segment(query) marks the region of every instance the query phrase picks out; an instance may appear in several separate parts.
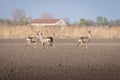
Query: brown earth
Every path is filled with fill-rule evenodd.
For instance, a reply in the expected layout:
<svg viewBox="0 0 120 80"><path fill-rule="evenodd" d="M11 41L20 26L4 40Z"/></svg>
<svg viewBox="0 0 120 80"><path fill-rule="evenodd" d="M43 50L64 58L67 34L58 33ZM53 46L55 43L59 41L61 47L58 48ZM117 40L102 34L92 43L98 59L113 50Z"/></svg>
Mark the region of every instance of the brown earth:
<svg viewBox="0 0 120 80"><path fill-rule="evenodd" d="M77 43L77 39L55 39L54 46L55 47L48 48L48 49L44 47L42 49L39 42L36 49L33 44L26 48L24 39L0 39L0 80L120 80L120 39L94 39L87 45L89 46L84 45L80 45L78 48L76 47Z"/></svg>

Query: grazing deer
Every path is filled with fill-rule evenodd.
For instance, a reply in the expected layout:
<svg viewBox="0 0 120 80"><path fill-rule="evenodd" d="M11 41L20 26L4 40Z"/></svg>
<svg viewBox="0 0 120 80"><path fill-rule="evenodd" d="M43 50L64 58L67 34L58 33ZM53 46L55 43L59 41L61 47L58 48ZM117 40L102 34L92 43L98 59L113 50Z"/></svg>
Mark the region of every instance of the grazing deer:
<svg viewBox="0 0 120 80"><path fill-rule="evenodd" d="M41 47L43 47L46 43L47 47L50 46L48 47L53 46L53 40L54 36L53 32L51 37L43 37L42 33L38 32L39 37L42 45Z"/></svg>
<svg viewBox="0 0 120 80"><path fill-rule="evenodd" d="M35 46L37 42L38 34L39 33L35 32L36 36L34 37L27 37L26 40L26 46L31 45L29 44L34 43L34 47Z"/></svg>
<svg viewBox="0 0 120 80"><path fill-rule="evenodd" d="M88 37L82 37L78 38L78 42L77 46L78 48L79 44L84 44L82 43L88 44L89 41L90 43L90 37L92 36L91 31L88 31Z"/></svg>

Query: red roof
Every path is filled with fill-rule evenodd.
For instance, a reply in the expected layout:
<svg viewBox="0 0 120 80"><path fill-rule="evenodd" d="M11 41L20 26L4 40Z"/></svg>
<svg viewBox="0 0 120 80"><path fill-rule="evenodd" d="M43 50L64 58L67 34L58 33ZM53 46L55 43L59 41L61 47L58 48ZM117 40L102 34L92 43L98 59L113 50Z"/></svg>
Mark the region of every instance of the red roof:
<svg viewBox="0 0 120 80"><path fill-rule="evenodd" d="M34 23L55 23L59 21L61 19L35 19L31 22Z"/></svg>

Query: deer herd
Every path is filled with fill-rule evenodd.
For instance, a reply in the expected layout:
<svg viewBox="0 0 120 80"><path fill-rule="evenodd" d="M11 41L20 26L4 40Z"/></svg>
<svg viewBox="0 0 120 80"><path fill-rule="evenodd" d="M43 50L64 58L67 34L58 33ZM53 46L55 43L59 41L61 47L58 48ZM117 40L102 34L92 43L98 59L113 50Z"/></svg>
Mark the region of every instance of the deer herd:
<svg viewBox="0 0 120 80"><path fill-rule="evenodd" d="M48 47L52 47L53 45L54 38L55 36L54 32L52 32L52 35L48 37L43 37L43 34L39 31L35 31L35 36L33 37L27 37L26 40L26 46L28 46L32 43L33 43L35 47L39 39L41 43L41 48L45 46L48 48ZM77 46L78 48L80 44L83 45L81 44L86 44L87 45L90 41L90 37L92 36L91 31L88 31L88 36L82 36L77 39Z"/></svg>

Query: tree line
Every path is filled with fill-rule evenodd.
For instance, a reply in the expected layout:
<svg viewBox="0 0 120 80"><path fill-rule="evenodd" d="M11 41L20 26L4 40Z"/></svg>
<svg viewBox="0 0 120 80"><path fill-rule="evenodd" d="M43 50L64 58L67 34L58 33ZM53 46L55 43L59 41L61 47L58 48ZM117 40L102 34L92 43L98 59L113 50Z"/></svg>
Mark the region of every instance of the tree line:
<svg viewBox="0 0 120 80"><path fill-rule="evenodd" d="M20 25L18 26L26 25L30 23L32 19L31 17L27 17L26 11L23 9L14 9L11 14L12 19L6 19L0 18L0 25L4 26L8 25L6 26L10 25L9 26L13 25L11 26L16 25Z"/></svg>
<svg viewBox="0 0 120 80"><path fill-rule="evenodd" d="M0 26L11 25L11 26L16 25L20 26L21 25L26 25L30 24L30 23L32 20L32 18L27 16L26 11L27 10L21 9L14 9L11 14L12 19L6 19L0 18ZM107 25L111 27L118 26L120 26L120 20L114 20L110 21L105 17L101 16L97 16L96 19L96 21L86 19L82 18L77 22L75 22L72 24L70 24L69 19L68 17L63 18L63 19L68 25L72 25L83 26L83 25L86 26L106 26ZM53 15L50 13L43 13L41 17L42 18L53 18Z"/></svg>
<svg viewBox="0 0 120 80"><path fill-rule="evenodd" d="M96 19L96 21L84 19L85 18L81 18L78 24L77 25L81 26L85 25L86 26L99 26L97 27L102 26L107 26L105 25L112 27L116 26L120 26L120 20L115 20L109 21L106 17L98 16Z"/></svg>

